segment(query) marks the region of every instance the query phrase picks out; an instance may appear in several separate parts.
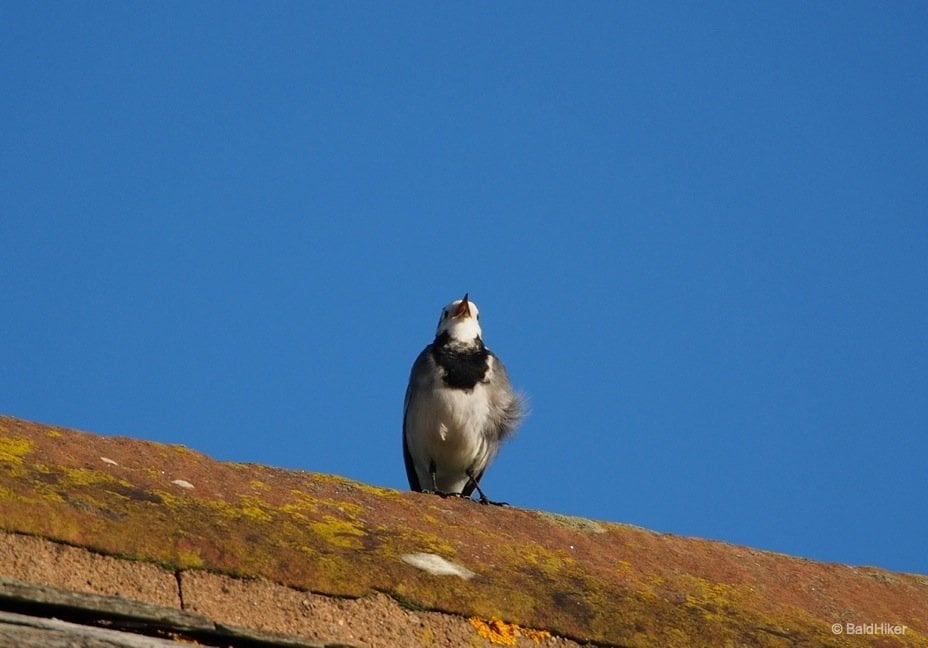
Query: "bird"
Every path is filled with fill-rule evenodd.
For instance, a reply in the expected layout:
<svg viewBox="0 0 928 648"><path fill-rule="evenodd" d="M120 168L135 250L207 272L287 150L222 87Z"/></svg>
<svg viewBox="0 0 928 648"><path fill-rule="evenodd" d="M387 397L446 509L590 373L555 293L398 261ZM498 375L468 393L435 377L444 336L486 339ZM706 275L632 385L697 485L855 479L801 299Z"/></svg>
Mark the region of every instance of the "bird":
<svg viewBox="0 0 928 648"><path fill-rule="evenodd" d="M454 300L442 309L434 340L421 351L412 366L404 402L403 431L403 452L410 490L470 498L475 488L482 504L503 504L488 499L478 483L498 452L501 443L513 434L525 414L524 398L512 388L505 366L483 343L478 306L465 294L463 299Z"/></svg>

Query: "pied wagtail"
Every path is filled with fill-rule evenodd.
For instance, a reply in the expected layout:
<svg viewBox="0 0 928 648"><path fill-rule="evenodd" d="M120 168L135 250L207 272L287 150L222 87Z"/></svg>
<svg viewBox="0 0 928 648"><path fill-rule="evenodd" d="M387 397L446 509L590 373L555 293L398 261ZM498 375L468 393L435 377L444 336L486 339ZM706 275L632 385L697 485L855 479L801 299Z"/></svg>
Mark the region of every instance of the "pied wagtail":
<svg viewBox="0 0 928 648"><path fill-rule="evenodd" d="M463 299L453 301L442 310L434 341L421 352L413 365L405 398L403 426L403 452L410 488L415 491L469 497L476 488L482 504L492 503L480 489L479 482L485 470L498 452L501 442L513 433L523 414L523 399L512 389L504 364L483 344L478 307L465 295Z"/></svg>

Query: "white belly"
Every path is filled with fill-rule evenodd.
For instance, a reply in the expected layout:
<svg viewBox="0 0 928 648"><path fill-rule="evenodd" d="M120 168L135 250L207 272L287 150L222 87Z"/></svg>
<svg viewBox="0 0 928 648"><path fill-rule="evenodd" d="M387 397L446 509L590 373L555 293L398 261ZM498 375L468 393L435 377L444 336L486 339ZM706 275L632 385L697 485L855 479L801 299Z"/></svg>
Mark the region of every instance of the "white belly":
<svg viewBox="0 0 928 648"><path fill-rule="evenodd" d="M420 483L426 489L432 489L432 480L429 470L430 461L435 463L437 488L444 492L460 492L470 481L466 473L470 468L476 474L485 468L490 458L484 431L487 427L490 411L485 385L479 382L471 392L440 386L419 395L415 403L411 403L407 415L407 440Z"/></svg>

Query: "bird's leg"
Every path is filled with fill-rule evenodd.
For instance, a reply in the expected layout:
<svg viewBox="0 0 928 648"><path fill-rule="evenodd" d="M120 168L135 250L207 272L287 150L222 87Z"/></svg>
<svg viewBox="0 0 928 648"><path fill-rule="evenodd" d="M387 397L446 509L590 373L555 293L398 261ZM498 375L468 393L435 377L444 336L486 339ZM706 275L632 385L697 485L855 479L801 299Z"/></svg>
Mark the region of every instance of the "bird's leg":
<svg viewBox="0 0 928 648"><path fill-rule="evenodd" d="M437 481L436 472L436 466L434 460L431 460L429 464L429 471L431 478L433 488L432 491L438 493Z"/></svg>
<svg viewBox="0 0 928 648"><path fill-rule="evenodd" d="M485 494L474 477L472 470L467 469L466 474L478 493L480 498L480 503L484 505L508 506L508 503L504 502L490 500Z"/></svg>

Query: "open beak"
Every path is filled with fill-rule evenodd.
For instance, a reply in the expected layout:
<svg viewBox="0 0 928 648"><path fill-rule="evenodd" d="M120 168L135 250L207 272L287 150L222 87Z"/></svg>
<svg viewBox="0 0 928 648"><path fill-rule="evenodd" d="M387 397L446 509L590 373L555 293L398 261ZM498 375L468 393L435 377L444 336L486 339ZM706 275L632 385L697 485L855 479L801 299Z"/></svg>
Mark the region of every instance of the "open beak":
<svg viewBox="0 0 928 648"><path fill-rule="evenodd" d="M452 318L457 318L466 316L468 317L472 316L470 306L468 299L468 294L466 293L463 298L460 304L456 308L452 314Z"/></svg>

